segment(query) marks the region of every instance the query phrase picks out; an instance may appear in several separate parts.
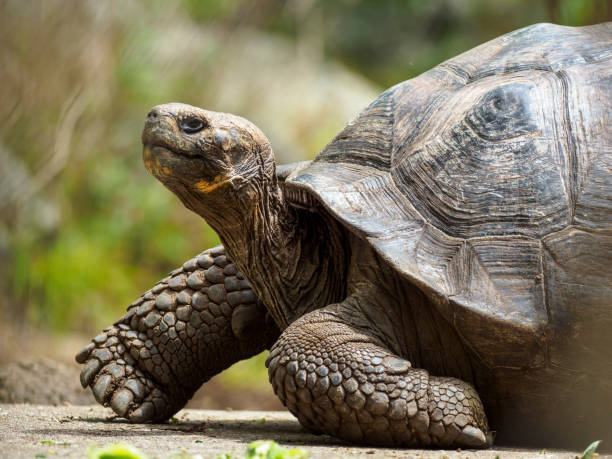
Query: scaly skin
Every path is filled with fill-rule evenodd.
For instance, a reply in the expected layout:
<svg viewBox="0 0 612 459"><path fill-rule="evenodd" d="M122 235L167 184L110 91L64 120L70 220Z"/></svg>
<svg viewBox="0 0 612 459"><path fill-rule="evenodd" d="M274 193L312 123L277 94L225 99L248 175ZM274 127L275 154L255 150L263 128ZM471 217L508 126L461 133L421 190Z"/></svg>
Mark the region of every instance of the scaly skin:
<svg viewBox="0 0 612 459"><path fill-rule="evenodd" d="M246 281L227 257L223 246L204 251L159 282L130 306L123 317L92 340L76 357L77 362L85 364L81 374L81 385L90 387L98 402L113 409L118 415L136 422L160 421L166 419L182 408L202 383L237 361L254 355L269 347L278 336L278 329L266 316L266 312Z"/></svg>
<svg viewBox="0 0 612 459"><path fill-rule="evenodd" d="M472 386L456 378L430 376L426 370L412 368L410 363L389 351L369 333L346 324L334 304L305 315L287 328L273 347L266 363L274 390L284 404L306 428L357 443L402 446L483 447L491 444L486 417L480 399Z"/></svg>

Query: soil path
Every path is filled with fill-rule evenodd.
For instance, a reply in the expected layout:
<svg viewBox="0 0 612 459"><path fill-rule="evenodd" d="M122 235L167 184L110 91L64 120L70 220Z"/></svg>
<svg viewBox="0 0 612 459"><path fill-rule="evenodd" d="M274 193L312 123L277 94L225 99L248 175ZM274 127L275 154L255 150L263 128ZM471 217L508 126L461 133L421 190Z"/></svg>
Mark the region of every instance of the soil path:
<svg viewBox="0 0 612 459"><path fill-rule="evenodd" d="M350 446L327 436L316 436L306 433L288 412L185 410L178 413L173 422L164 424L131 424L113 417L110 410L97 406L52 406L17 404L0 404L0 458L61 458L65 457L84 458L87 447L93 444L103 445L120 442L131 443L152 457L167 458L180 451L193 457L213 458L223 453L228 453L234 458L241 458L249 442L261 439L272 439L284 446L304 448L312 458L481 458L494 459L498 455L500 459L523 458L576 458L577 452L520 450L499 448L481 451L465 450L461 451L388 449Z"/></svg>

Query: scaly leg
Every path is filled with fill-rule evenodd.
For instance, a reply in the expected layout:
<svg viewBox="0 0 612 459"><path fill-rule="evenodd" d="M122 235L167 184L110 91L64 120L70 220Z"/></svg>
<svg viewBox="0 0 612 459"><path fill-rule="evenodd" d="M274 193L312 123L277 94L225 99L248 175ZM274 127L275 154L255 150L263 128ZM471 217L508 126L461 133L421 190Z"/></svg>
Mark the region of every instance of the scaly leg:
<svg viewBox="0 0 612 459"><path fill-rule="evenodd" d="M202 384L213 376L237 361L254 355L269 347L279 335L276 325L266 315L266 311L242 276L228 258L223 247L219 246L204 252L184 265L159 282L129 307L127 313L113 325L94 338L76 357L77 362L85 364L81 374L81 384L85 387L90 386L97 401L105 406L109 406L119 415L136 422L160 421L168 418L182 408Z"/></svg>
<svg viewBox="0 0 612 459"><path fill-rule="evenodd" d="M466 447L487 447L491 442L486 417L480 400L473 386L455 378L430 376L427 370L412 368L410 362L393 354L373 336L347 324L337 305L331 305L301 317L287 328L273 347L266 363L274 390L284 404L306 428L354 442L376 445Z"/></svg>

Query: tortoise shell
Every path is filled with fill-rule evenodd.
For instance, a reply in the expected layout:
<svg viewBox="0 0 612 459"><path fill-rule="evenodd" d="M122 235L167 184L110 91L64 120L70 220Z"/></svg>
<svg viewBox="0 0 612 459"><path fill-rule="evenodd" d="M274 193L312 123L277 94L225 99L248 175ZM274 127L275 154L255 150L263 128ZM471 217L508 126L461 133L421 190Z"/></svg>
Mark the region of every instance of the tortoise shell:
<svg viewBox="0 0 612 459"><path fill-rule="evenodd" d="M612 23L579 28L540 24L509 33L445 62L423 74L386 90L321 151L312 163L291 173L286 183L308 191L348 228L368 241L397 272L422 290L487 366L521 368L547 365L587 371L596 364L612 375L612 361L606 357L612 343L612 223ZM590 343L594 336L599 340L595 350Z"/></svg>

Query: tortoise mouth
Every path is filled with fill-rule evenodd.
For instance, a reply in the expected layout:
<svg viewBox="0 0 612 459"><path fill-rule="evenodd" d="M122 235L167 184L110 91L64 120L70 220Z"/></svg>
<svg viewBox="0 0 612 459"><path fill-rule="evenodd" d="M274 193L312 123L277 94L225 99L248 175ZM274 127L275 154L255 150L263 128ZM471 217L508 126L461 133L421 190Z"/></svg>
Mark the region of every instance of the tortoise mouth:
<svg viewBox="0 0 612 459"><path fill-rule="evenodd" d="M144 148L150 150L152 154L168 154L180 156L187 156L176 152L163 143L157 142L158 143L144 144Z"/></svg>
<svg viewBox="0 0 612 459"><path fill-rule="evenodd" d="M163 141L156 141L148 143L143 143L143 151L148 151L150 155L155 156L171 156L178 157L190 160L201 160L203 159L200 155L192 154L188 152L178 151L172 148L167 144Z"/></svg>
<svg viewBox="0 0 612 459"><path fill-rule="evenodd" d="M142 159L147 170L152 174L159 179L171 177L176 179L184 175L187 170L193 170L198 169L195 162L202 159L177 152L164 144L156 143L143 143Z"/></svg>
<svg viewBox="0 0 612 459"><path fill-rule="evenodd" d="M203 156L194 156L173 150L162 144L156 143L144 143L142 157L146 170L176 193L185 187L196 190L200 196L218 188L227 182L227 177L222 174L214 174Z"/></svg>

